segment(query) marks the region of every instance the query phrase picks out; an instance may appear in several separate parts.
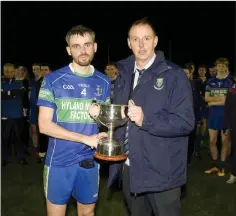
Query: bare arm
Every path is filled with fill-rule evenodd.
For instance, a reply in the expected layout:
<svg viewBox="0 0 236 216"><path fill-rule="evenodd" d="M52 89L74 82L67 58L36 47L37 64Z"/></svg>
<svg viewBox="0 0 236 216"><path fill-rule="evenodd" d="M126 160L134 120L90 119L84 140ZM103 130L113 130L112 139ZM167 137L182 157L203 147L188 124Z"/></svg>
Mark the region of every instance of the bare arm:
<svg viewBox="0 0 236 216"><path fill-rule="evenodd" d="M208 105L211 106L220 106L225 105L225 99L220 101L214 102L209 102Z"/></svg>
<svg viewBox="0 0 236 216"><path fill-rule="evenodd" d="M221 102L221 103L225 101L225 97L223 96L210 96L210 94L211 93L207 92L205 94L205 100L207 103L214 102Z"/></svg>
<svg viewBox="0 0 236 216"><path fill-rule="evenodd" d="M99 139L107 135L103 134L105 133L100 133L97 137L97 135L88 136L70 131L65 129L60 126L59 126L52 121L54 112L54 109L47 107L40 106L39 113L39 117L38 122L39 120L39 127L40 133L46 134L46 135L60 139L83 143L93 148L97 146L97 143Z"/></svg>

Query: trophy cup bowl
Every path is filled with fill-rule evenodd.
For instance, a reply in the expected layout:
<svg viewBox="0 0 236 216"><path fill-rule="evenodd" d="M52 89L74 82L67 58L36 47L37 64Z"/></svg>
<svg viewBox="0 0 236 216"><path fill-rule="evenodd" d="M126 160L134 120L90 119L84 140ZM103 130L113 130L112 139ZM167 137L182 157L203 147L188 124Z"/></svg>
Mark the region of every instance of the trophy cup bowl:
<svg viewBox="0 0 236 216"><path fill-rule="evenodd" d="M94 157L102 160L111 161L119 161L127 159L127 155L124 151L124 143L119 141L114 138L114 129L124 124L128 121L127 110L128 112L128 106L126 105L120 105L114 104L104 105L96 104L100 107L99 112L97 119L98 123L99 122L103 125L108 128L108 137L103 138L99 140L96 151L94 155Z"/></svg>

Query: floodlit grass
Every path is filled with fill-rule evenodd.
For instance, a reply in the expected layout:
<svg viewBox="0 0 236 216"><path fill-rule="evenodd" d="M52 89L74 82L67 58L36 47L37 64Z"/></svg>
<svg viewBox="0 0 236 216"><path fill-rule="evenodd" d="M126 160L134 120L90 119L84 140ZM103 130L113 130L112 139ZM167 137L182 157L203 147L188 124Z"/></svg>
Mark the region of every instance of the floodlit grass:
<svg viewBox="0 0 236 216"><path fill-rule="evenodd" d="M208 176L203 173L204 169L210 168L210 159L207 150L204 150L202 160L194 159L192 164L189 168L188 176L189 176L187 192L187 197L182 200L183 214L185 216L235 216L236 208L236 185L230 185L224 184L228 177L228 172L225 177L218 177L216 174ZM43 164L37 164L35 158L28 157L29 165L23 167L15 161L6 167L2 168L2 216L46 216L45 201L43 193L42 176L43 168ZM114 193L112 199L108 201L106 198L107 191L106 186L106 173L103 172L100 183L100 190L99 201L97 205L96 216L121 216L125 215L125 207L123 200L122 194L118 189ZM76 204L72 199L67 210L67 216L76 216Z"/></svg>

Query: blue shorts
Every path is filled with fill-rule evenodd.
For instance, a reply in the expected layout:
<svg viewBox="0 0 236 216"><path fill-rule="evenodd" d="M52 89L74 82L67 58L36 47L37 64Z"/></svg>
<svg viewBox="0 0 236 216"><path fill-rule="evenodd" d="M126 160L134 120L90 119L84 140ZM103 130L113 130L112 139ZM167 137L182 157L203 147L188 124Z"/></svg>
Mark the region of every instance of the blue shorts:
<svg viewBox="0 0 236 216"><path fill-rule="evenodd" d="M208 120L208 128L214 130L223 130L224 122L224 107L219 107L218 109L218 107L214 109L210 109L210 112Z"/></svg>
<svg viewBox="0 0 236 216"><path fill-rule="evenodd" d="M29 123L31 124L35 124L36 125L38 121L37 117L38 119L37 112L37 107L36 106L32 106L30 107L29 118Z"/></svg>
<svg viewBox="0 0 236 216"><path fill-rule="evenodd" d="M98 200L99 180L99 164L94 161L95 165L93 168L86 169L77 164L67 167L52 167L44 166L44 190L46 198L53 204L62 205L67 204L72 195L79 203L85 204L89 204L94 203Z"/></svg>

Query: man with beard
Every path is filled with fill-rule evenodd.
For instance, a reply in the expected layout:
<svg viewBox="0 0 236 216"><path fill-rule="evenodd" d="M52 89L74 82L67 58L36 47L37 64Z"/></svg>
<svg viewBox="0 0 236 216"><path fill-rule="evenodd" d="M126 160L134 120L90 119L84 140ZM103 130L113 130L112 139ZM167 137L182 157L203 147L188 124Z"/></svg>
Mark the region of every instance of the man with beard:
<svg viewBox="0 0 236 216"><path fill-rule="evenodd" d="M99 166L93 158L94 151L100 138L107 136L107 133L98 133L98 125L90 116L87 110L94 99L103 103L109 103L110 99L110 81L107 76L97 70L90 64L97 49L97 44L95 41L95 33L89 28L79 25L71 29L66 35L67 49L68 54L72 57L72 63L53 72L45 77L41 87L38 99L39 113L39 126L40 132L50 136L44 171L44 188L47 201L47 216L64 216L66 212L66 206L72 195L77 201L78 215L93 216L96 202L98 198L99 176Z"/></svg>

